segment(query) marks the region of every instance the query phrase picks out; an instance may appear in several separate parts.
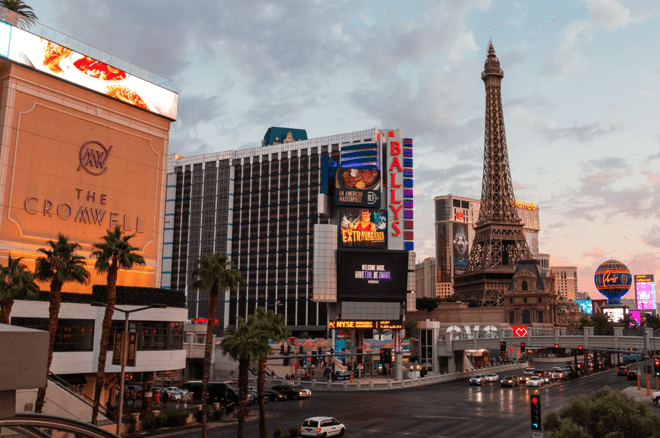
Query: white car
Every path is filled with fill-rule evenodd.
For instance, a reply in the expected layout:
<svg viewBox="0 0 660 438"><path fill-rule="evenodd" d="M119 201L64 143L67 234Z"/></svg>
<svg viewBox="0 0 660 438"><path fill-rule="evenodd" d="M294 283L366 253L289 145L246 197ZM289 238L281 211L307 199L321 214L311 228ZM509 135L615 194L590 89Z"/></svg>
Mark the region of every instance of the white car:
<svg viewBox="0 0 660 438"><path fill-rule="evenodd" d="M345 430L345 426L337 420L331 417L312 417L305 420L300 428L300 436L303 437L324 437L323 438L331 436L344 436Z"/></svg>
<svg viewBox="0 0 660 438"><path fill-rule="evenodd" d="M490 374L486 374L486 378L489 383L493 383L499 381L499 377L498 374L494 373L488 373Z"/></svg>
<svg viewBox="0 0 660 438"><path fill-rule="evenodd" d="M540 377L536 376L531 376L527 381L526 386L531 387L529 386L539 387L543 385L543 381Z"/></svg>
<svg viewBox="0 0 660 438"><path fill-rule="evenodd" d="M660 405L660 392L656 392L652 393L652 401L658 405Z"/></svg>
<svg viewBox="0 0 660 438"><path fill-rule="evenodd" d="M470 385L484 385L489 382L488 381L485 375L478 374L473 376L472 376L470 380Z"/></svg>
<svg viewBox="0 0 660 438"><path fill-rule="evenodd" d="M552 375L553 380L560 380L566 377L566 373L563 369L557 368L553 368Z"/></svg>

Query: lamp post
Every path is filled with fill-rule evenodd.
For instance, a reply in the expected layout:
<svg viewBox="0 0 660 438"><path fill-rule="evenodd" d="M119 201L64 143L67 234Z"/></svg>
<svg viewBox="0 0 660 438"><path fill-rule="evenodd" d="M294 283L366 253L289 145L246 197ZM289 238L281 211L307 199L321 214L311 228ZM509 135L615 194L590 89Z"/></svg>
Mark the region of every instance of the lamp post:
<svg viewBox="0 0 660 438"><path fill-rule="evenodd" d="M153 304L151 305L129 310L119 308L115 307L114 310L124 313L125 319L124 330L122 334L121 363L120 389L119 394L119 402L118 406L116 435L120 435L121 423L122 425L123 398L125 379L125 370L127 358L129 321L129 314L153 308L166 308L167 306L163 304ZM90 305L100 307L106 307L106 303L94 302Z"/></svg>

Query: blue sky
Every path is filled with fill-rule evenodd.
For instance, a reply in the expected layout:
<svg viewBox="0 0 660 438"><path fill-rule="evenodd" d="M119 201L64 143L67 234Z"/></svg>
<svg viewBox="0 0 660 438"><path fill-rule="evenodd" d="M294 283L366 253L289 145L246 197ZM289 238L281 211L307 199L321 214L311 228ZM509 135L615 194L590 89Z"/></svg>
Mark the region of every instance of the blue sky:
<svg viewBox="0 0 660 438"><path fill-rule="evenodd" d="M599 263L612 257L622 261L636 274L660 274L660 49L660 4L655 0L490 1L486 0L428 1L309 0L268 2L199 0L194 2L106 0L30 0L40 22L173 80L169 86L179 93L179 118L171 130L170 152L187 155L258 146L269 126L304 128L312 138L376 127L402 129L405 135L415 139L416 249L418 259L434 255L433 197L449 193L478 198L481 190L485 93L480 76L491 36L504 73L502 93L510 163L516 198L541 206L541 251L551 255L553 264L578 265L579 289L597 295L592 276Z"/></svg>

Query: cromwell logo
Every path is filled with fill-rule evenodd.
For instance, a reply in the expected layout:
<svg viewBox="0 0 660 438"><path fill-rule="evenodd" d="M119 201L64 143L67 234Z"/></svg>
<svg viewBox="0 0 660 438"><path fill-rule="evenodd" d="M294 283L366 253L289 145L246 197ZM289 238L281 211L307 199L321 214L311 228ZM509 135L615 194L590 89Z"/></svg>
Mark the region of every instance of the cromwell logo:
<svg viewBox="0 0 660 438"><path fill-rule="evenodd" d="M78 172L82 167L89 173L93 175L102 175L107 169L106 164L105 164L113 147L111 144L107 149L100 141L94 140L88 140L81 147L79 154L80 164L79 162Z"/></svg>

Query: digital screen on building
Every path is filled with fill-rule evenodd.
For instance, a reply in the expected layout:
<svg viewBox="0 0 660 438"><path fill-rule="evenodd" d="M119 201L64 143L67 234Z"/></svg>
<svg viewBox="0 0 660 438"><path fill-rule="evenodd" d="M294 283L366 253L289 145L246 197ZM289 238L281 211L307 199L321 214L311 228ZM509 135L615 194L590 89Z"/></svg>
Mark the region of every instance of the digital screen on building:
<svg viewBox="0 0 660 438"><path fill-rule="evenodd" d="M469 257L469 245L467 224L459 223L453 223L453 238L452 242L453 252L453 257L454 275L460 275L465 273L467 268Z"/></svg>
<svg viewBox="0 0 660 438"><path fill-rule="evenodd" d="M339 246L346 248L374 248L385 249L387 246L387 238L386 234L387 226L387 211L374 210L363 208L342 208L341 211Z"/></svg>
<svg viewBox="0 0 660 438"><path fill-rule="evenodd" d="M378 252L363 250L339 250L338 284L337 295L338 301L405 301L407 292L408 256L407 251L398 251Z"/></svg>
<svg viewBox="0 0 660 438"><path fill-rule="evenodd" d="M641 312L642 311L636 310L632 310L628 312L630 316L631 319L638 325L640 325L642 321Z"/></svg>
<svg viewBox="0 0 660 438"><path fill-rule="evenodd" d="M65 80L129 104L163 116L176 121L177 113L178 94L126 72L30 33L3 22L0 25L0 55L20 64L26 65L42 72Z"/></svg>
<svg viewBox="0 0 660 438"><path fill-rule="evenodd" d="M381 174L380 169L363 169L338 167L336 172L335 181L336 189L335 187L334 201L335 205L361 207L380 208L381 204Z"/></svg>
<svg viewBox="0 0 660 438"><path fill-rule="evenodd" d="M589 315L593 314L593 307L592 300L575 300L575 302L579 305L580 311L584 313Z"/></svg>
<svg viewBox="0 0 660 438"><path fill-rule="evenodd" d="M652 275L635 275L635 288L637 304L637 310L653 310L656 308L654 276Z"/></svg>
<svg viewBox="0 0 660 438"><path fill-rule="evenodd" d="M620 307L615 307L617 308L603 308L602 310L603 314L605 314L611 322L617 323L623 320L624 314L624 309Z"/></svg>
<svg viewBox="0 0 660 438"><path fill-rule="evenodd" d="M377 320L331 320L328 324L328 329L382 329L399 330L403 329L403 321Z"/></svg>
<svg viewBox="0 0 660 438"><path fill-rule="evenodd" d="M524 325L519 326L515 325L511 325L512 333L513 337L526 337L527 335L527 326L522 326Z"/></svg>

